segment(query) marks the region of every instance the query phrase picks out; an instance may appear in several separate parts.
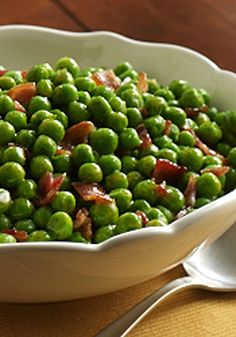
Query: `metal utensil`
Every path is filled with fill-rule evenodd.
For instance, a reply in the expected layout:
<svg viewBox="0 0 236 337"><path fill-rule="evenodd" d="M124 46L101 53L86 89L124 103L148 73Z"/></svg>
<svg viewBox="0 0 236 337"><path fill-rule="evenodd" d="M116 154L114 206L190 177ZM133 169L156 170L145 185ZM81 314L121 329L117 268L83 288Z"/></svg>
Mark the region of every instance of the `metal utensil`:
<svg viewBox="0 0 236 337"><path fill-rule="evenodd" d="M201 288L209 290L225 292L230 291L236 291L236 223L222 236L218 240L211 244L206 244L197 249L191 256L184 261L183 266L188 276L182 277L174 280L157 290L136 305L119 318L113 322L94 337L124 337L148 314L160 303L166 298L180 290L186 288Z"/></svg>

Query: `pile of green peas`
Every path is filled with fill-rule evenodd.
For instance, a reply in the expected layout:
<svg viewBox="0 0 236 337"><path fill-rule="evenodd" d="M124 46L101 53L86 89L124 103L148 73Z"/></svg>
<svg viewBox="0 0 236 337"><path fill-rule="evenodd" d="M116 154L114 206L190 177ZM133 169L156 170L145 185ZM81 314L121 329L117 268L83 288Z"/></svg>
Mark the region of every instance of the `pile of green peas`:
<svg viewBox="0 0 236 337"><path fill-rule="evenodd" d="M42 241L65 241L89 243L98 243L118 234L148 226L166 226L178 217L183 209L189 213L234 189L236 184L236 111L218 111L216 107L212 106L210 97L206 90L195 88L185 80L174 80L167 86L162 86L157 80L135 70L129 62L120 63L112 70L91 67L86 69L81 69L76 61L69 57L61 57L53 67L46 63L34 65L28 72L6 70L0 66L0 243L6 243ZM46 205L39 204L40 190L40 180L49 172L55 177L63 175L63 183ZM112 201L106 202L86 201L73 187L74 182L97 184ZM70 128L86 121L92 122L94 127L84 140L65 148L64 137ZM157 182L154 172L159 159L184 169L181 175L170 181ZM76 216L79 209L87 209L91 227L89 236L75 224ZM195 179L193 203L188 205L186 191L191 177ZM138 131L140 124L145 132L147 144ZM164 194L157 190L161 183Z"/></svg>

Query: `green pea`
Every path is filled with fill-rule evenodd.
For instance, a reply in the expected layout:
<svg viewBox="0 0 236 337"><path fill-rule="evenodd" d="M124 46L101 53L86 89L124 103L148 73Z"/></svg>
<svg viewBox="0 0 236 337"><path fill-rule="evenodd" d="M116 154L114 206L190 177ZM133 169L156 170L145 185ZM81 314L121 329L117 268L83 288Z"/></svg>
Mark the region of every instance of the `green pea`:
<svg viewBox="0 0 236 337"><path fill-rule="evenodd" d="M30 124L33 129L37 129L42 122L46 119L52 118L53 120L55 117L52 113L46 110L39 110L32 115L30 120Z"/></svg>
<svg viewBox="0 0 236 337"><path fill-rule="evenodd" d="M33 157L30 162L30 172L32 177L37 179L47 172L53 172L53 168L52 164L50 160L47 156L42 155L38 155ZM1 171L1 167L0 169Z"/></svg>
<svg viewBox="0 0 236 337"><path fill-rule="evenodd" d="M77 77L75 80L75 85L79 91L86 91L90 93L96 88L96 84L94 80L92 78L88 77Z"/></svg>
<svg viewBox="0 0 236 337"><path fill-rule="evenodd" d="M127 71L128 70L132 70L132 65L128 62L121 62L123 63L119 63L116 67L115 66L114 73L118 76Z"/></svg>
<svg viewBox="0 0 236 337"><path fill-rule="evenodd" d="M158 205L157 207L165 216L168 222L169 223L170 223L174 220L174 216L172 212L167 208L161 205Z"/></svg>
<svg viewBox="0 0 236 337"><path fill-rule="evenodd" d="M197 89L193 88L188 88L190 89L186 89L182 94L179 100L179 104L182 108L191 107L201 107L205 104L204 99L202 95Z"/></svg>
<svg viewBox="0 0 236 337"><path fill-rule="evenodd" d="M224 188L226 192L230 191L235 188L236 182L236 170L234 168L230 167L228 172L227 172L225 176L226 180L225 182L225 186Z"/></svg>
<svg viewBox="0 0 236 337"><path fill-rule="evenodd" d="M0 244L12 243L16 243L16 240L14 236L9 234L4 233L0 233Z"/></svg>
<svg viewBox="0 0 236 337"><path fill-rule="evenodd" d="M35 198L37 196L37 192L38 188L36 183L31 179L24 179L26 180L22 180L20 184L18 186L15 193L17 197L21 197L26 198L31 200Z"/></svg>
<svg viewBox="0 0 236 337"><path fill-rule="evenodd" d="M59 109L54 109L50 111L53 115L52 117L53 117L60 122L61 122L65 129L66 128L68 127L68 118L66 114L64 112Z"/></svg>
<svg viewBox="0 0 236 337"><path fill-rule="evenodd" d="M1 187L8 189L9 188L15 188L21 183L25 176L25 171L23 167L18 163L12 162L7 162L0 167L0 183Z"/></svg>
<svg viewBox="0 0 236 337"><path fill-rule="evenodd" d="M145 108L147 111L149 116L155 116L161 114L165 111L166 111L168 106L166 101L163 97L153 96L155 95L150 95L147 99L145 103Z"/></svg>
<svg viewBox="0 0 236 337"><path fill-rule="evenodd" d="M28 237L28 241L31 242L49 241L53 240L52 239L50 235L44 230L36 230L32 232L31 232Z"/></svg>
<svg viewBox="0 0 236 337"><path fill-rule="evenodd" d="M207 122L211 121L210 120L209 116L205 113L198 113L198 114L195 119L195 121L197 124L199 126L204 123Z"/></svg>
<svg viewBox="0 0 236 337"><path fill-rule="evenodd" d="M219 142L216 146L216 151L223 155L223 156L227 157L231 149L231 146L228 144L223 142Z"/></svg>
<svg viewBox="0 0 236 337"><path fill-rule="evenodd" d="M129 78L135 80L137 79L138 75L138 74L133 68L132 70L128 70L119 75L120 79L123 80L127 78Z"/></svg>
<svg viewBox="0 0 236 337"><path fill-rule="evenodd" d="M181 127L183 127L186 121L186 112L182 109L178 107L169 107L169 108L164 111L163 111L162 115L165 119L169 119L170 120L178 126Z"/></svg>
<svg viewBox="0 0 236 337"><path fill-rule="evenodd" d="M20 197L15 199L8 210L8 215L11 220L14 221L22 220L30 218L34 210L34 206L33 205L29 199Z"/></svg>
<svg viewBox="0 0 236 337"><path fill-rule="evenodd" d="M172 91L165 87L166 88L159 88L154 92L155 96L163 97L167 102L172 101L176 98L175 97Z"/></svg>
<svg viewBox="0 0 236 337"><path fill-rule="evenodd" d="M45 229L48 221L52 214L53 213L51 208L46 206L42 206L36 210L35 211L32 216L33 222L35 223L36 227L41 229Z"/></svg>
<svg viewBox="0 0 236 337"><path fill-rule="evenodd" d="M10 206L12 202L11 196L9 192L9 191L6 190L2 188L0 188L0 212L1 214L6 212Z"/></svg>
<svg viewBox="0 0 236 337"><path fill-rule="evenodd" d="M179 158L181 165L186 166L189 170L198 172L201 168L203 163L203 154L201 150L197 148L185 147L180 153Z"/></svg>
<svg viewBox="0 0 236 337"><path fill-rule="evenodd" d="M19 84L23 82L23 79L21 71L7 71L4 75L8 77L10 77L14 79L16 84Z"/></svg>
<svg viewBox="0 0 236 337"><path fill-rule="evenodd" d="M147 179L137 183L133 190L133 198L136 199L145 199L151 205L155 205L157 201L156 183L153 180Z"/></svg>
<svg viewBox="0 0 236 337"><path fill-rule="evenodd" d="M62 68L66 68L72 75L75 79L79 74L80 72L80 68L78 64L75 59L65 56L67 57L63 57L58 60L55 65L55 69L57 70Z"/></svg>
<svg viewBox="0 0 236 337"><path fill-rule="evenodd" d="M141 113L139 109L137 108L127 108L127 113L128 123L129 127L135 128L140 124L143 122L143 118Z"/></svg>
<svg viewBox="0 0 236 337"><path fill-rule="evenodd" d="M6 149L5 149L3 153L2 160L3 163L10 162L16 162L24 166L26 162L25 152L24 151L21 147L11 146Z"/></svg>
<svg viewBox="0 0 236 337"><path fill-rule="evenodd" d="M169 88L174 94L177 99L181 97L184 91L190 88L190 86L188 82L184 80L174 80L170 83Z"/></svg>
<svg viewBox="0 0 236 337"><path fill-rule="evenodd" d="M33 147L33 151L34 155L44 155L50 158L52 158L55 154L57 149L57 145L55 141L52 138L45 135L40 135L36 140Z"/></svg>
<svg viewBox="0 0 236 337"><path fill-rule="evenodd" d="M151 174L156 164L156 158L153 156L151 154L140 159L137 164L137 170L143 175L149 177Z"/></svg>
<svg viewBox="0 0 236 337"><path fill-rule="evenodd" d="M168 224L168 221L166 216L165 215L160 209L156 208L149 208L146 213L146 214L150 221L151 220L159 220L164 224Z"/></svg>
<svg viewBox="0 0 236 337"><path fill-rule="evenodd" d="M46 228L50 236L55 240L64 240L68 239L71 235L73 230L73 222L70 216L66 213L62 211L57 211L59 212L56 212L50 217L46 226Z"/></svg>
<svg viewBox="0 0 236 337"><path fill-rule="evenodd" d="M90 94L86 91L78 91L78 101L85 104L85 105L89 105L88 104L91 98Z"/></svg>
<svg viewBox="0 0 236 337"><path fill-rule="evenodd" d="M132 200L132 193L127 189L122 188L118 188L113 190L109 193L110 197L114 199L118 208L120 213L123 213L128 210Z"/></svg>
<svg viewBox="0 0 236 337"><path fill-rule="evenodd" d="M205 90L206 89L201 88L199 89L198 89L203 98L206 105L209 105L211 100L210 94Z"/></svg>
<svg viewBox="0 0 236 337"><path fill-rule="evenodd" d="M126 102L123 100L118 96L112 96L109 101L109 103L113 111L118 112L122 112L120 113L126 114Z"/></svg>
<svg viewBox="0 0 236 337"><path fill-rule="evenodd" d="M55 86L66 83L73 84L74 84L74 79L71 73L66 70L68 69L64 68L62 69L60 69L56 70L54 77L53 82Z"/></svg>
<svg viewBox="0 0 236 337"><path fill-rule="evenodd" d="M158 137L154 138L154 140L153 140L156 145L160 148L162 148L160 149L164 148L173 143L172 139L166 135L165 135Z"/></svg>
<svg viewBox="0 0 236 337"><path fill-rule="evenodd" d="M105 98L101 96L94 96L96 97L92 97L87 106L89 112L92 120L97 123L104 123L112 112L111 106Z"/></svg>
<svg viewBox="0 0 236 337"><path fill-rule="evenodd" d="M75 210L76 202L74 195L70 192L66 191L59 191L61 192L57 192L57 193L51 204L53 211L62 211L67 213L70 214Z"/></svg>
<svg viewBox="0 0 236 337"><path fill-rule="evenodd" d="M208 121L209 122L205 122L200 125L197 132L198 135L203 141L204 142L210 146L214 146L219 142L222 137L222 132L219 126L214 122Z"/></svg>
<svg viewBox="0 0 236 337"><path fill-rule="evenodd" d="M16 143L21 146L24 147L30 148L34 144L36 137L36 132L33 130L27 129L23 129L19 131L16 136Z"/></svg>
<svg viewBox="0 0 236 337"><path fill-rule="evenodd" d="M141 144L141 141L136 130L132 128L125 128L120 135L119 139L122 146L127 149L131 150L136 148L137 147Z"/></svg>
<svg viewBox="0 0 236 337"><path fill-rule="evenodd" d="M36 229L36 227L32 220L30 219L23 219L25 220L20 220L16 222L15 221L14 227L15 229L20 231L24 231L28 233L30 233Z"/></svg>
<svg viewBox="0 0 236 337"><path fill-rule="evenodd" d="M123 159L121 161L122 165L122 171L127 174L128 173L135 170L137 165L137 159L134 157L127 155L121 158Z"/></svg>
<svg viewBox="0 0 236 337"><path fill-rule="evenodd" d="M15 134L15 129L13 125L8 122L0 120L0 145L5 145L10 142L14 140Z"/></svg>
<svg viewBox="0 0 236 337"><path fill-rule="evenodd" d="M150 205L146 200L142 199L136 199L136 201L135 199L131 205L129 210L132 212L134 212L138 211L138 210L143 212L146 213L150 210L151 206Z"/></svg>
<svg viewBox="0 0 236 337"><path fill-rule="evenodd" d="M63 127L62 123L57 120L51 119L52 118L48 118L44 120L43 120L41 124L39 125L38 132L39 134L43 134L48 136L52 138L57 144L64 138L65 132L64 125Z"/></svg>
<svg viewBox="0 0 236 337"><path fill-rule="evenodd" d="M95 151L96 151L100 154L110 154L114 153L118 145L118 137L116 133L112 130L108 128L100 128L91 134L90 141L91 145Z"/></svg>
<svg viewBox="0 0 236 337"><path fill-rule="evenodd" d="M137 184L138 183L142 180L143 180L143 176L137 171L130 171L127 175L128 182L128 186L130 190L134 190L133 189Z"/></svg>
<svg viewBox="0 0 236 337"><path fill-rule="evenodd" d="M68 105L72 102L77 100L78 98L78 93L77 88L72 84L66 83L58 85L55 89L52 95L52 101L54 105L64 106Z"/></svg>
<svg viewBox="0 0 236 337"><path fill-rule="evenodd" d="M122 96L122 93L126 91L127 89L131 89L136 91L137 89L135 84L130 81L130 82L124 84L120 84L122 85L116 90L116 94L119 96Z"/></svg>
<svg viewBox="0 0 236 337"><path fill-rule="evenodd" d="M190 177L192 176L197 179L199 176L200 175L195 172L191 171L188 171L184 173L180 178L178 182L178 188L182 191L184 192L188 184Z"/></svg>
<svg viewBox="0 0 236 337"><path fill-rule="evenodd" d="M75 146L72 152L72 159L74 164L78 167L85 163L92 163L96 161L93 150L91 146L87 144L80 144L76 146Z"/></svg>
<svg viewBox="0 0 236 337"><path fill-rule="evenodd" d="M172 123L170 127L170 130L168 135L175 143L178 142L179 135L180 131L177 125L173 123Z"/></svg>
<svg viewBox="0 0 236 337"><path fill-rule="evenodd" d="M28 110L27 110L30 115L31 115L40 110L50 110L51 108L51 104L47 97L37 95L37 96L32 97L30 101L28 106Z"/></svg>
<svg viewBox="0 0 236 337"><path fill-rule="evenodd" d="M151 117L147 118L144 120L144 124L148 131L148 132L152 138L153 138L161 136L164 130L165 126L165 121L163 117L158 115L158 116Z"/></svg>
<svg viewBox="0 0 236 337"><path fill-rule="evenodd" d="M71 168L71 159L70 155L66 154L58 154L60 155L55 155L52 159L52 164L54 168L55 172L60 173L69 172Z"/></svg>
<svg viewBox="0 0 236 337"><path fill-rule="evenodd" d="M5 116L7 112L8 112L15 109L15 103L10 96L6 95L1 95L0 98L0 114L1 116Z"/></svg>
<svg viewBox="0 0 236 337"><path fill-rule="evenodd" d="M107 121L107 126L111 128L114 131L119 134L128 126L128 119L125 114L124 114L120 112L114 112L109 115Z"/></svg>
<svg viewBox="0 0 236 337"><path fill-rule="evenodd" d="M196 188L197 190L197 196L199 197L203 197L211 199L215 197L220 193L222 188L221 183L218 177L212 173L210 172L206 172L208 173L203 173L197 180Z"/></svg>
<svg viewBox="0 0 236 337"><path fill-rule="evenodd" d="M204 206L208 204L208 202L209 204L211 200L203 197L199 197L201 198L196 198L195 204L194 206L195 208L199 208Z"/></svg>
<svg viewBox="0 0 236 337"><path fill-rule="evenodd" d="M16 131L18 131L21 129L26 128L27 124L27 117L25 113L20 111L14 110L12 110L7 113L5 117L5 121L6 121L13 125Z"/></svg>
<svg viewBox="0 0 236 337"><path fill-rule="evenodd" d="M142 225L141 218L137 215L134 213L128 212L123 214L118 218L115 229L114 228L115 234L119 234L127 232L133 230L142 228Z"/></svg>
<svg viewBox="0 0 236 337"><path fill-rule="evenodd" d="M227 158L230 166L233 166L235 169L236 165L236 147L233 147L229 152Z"/></svg>
<svg viewBox="0 0 236 337"><path fill-rule="evenodd" d="M203 165L201 166L205 167L211 165L215 165L222 166L222 161L219 157L215 157L208 155L209 156L205 156L203 160Z"/></svg>
<svg viewBox="0 0 236 337"><path fill-rule="evenodd" d="M162 226L161 227L166 225L167 224L162 221L163 220L158 219L154 219L149 221L145 224L145 227Z"/></svg>
<svg viewBox="0 0 236 337"><path fill-rule="evenodd" d="M41 79L37 84L36 86L37 90L37 94L41 96L50 97L52 96L53 90L53 83L48 79Z"/></svg>
<svg viewBox="0 0 236 337"><path fill-rule="evenodd" d="M150 144L149 146L141 148L140 150L139 148L139 156L140 158L151 155L152 156L156 157L157 159L159 151L158 147L154 144Z"/></svg>
<svg viewBox="0 0 236 337"><path fill-rule="evenodd" d="M49 65L50 64L40 64L33 66L28 72L26 78L28 82L38 82L42 79L48 79L50 78L52 69L51 68Z"/></svg>
<svg viewBox="0 0 236 337"><path fill-rule="evenodd" d="M69 118L69 120L71 124L75 124L89 119L89 113L85 104L77 101L74 101L69 104L69 105L67 114Z"/></svg>
<svg viewBox="0 0 236 337"><path fill-rule="evenodd" d="M172 212L174 213L178 213L184 206L185 204L185 200L184 196L180 190L175 187L167 185L166 188L166 192L164 196L159 196L159 200L161 204L162 205L167 208Z"/></svg>
<svg viewBox="0 0 236 337"><path fill-rule="evenodd" d="M116 97L115 96L113 89L105 85L98 85L100 86L96 86L92 91L91 94L94 96L100 96L104 97L108 102L112 97Z"/></svg>
<svg viewBox="0 0 236 337"><path fill-rule="evenodd" d="M103 178L103 174L102 170L98 164L94 163L86 163L81 166L80 167L78 171L78 177L83 181L91 182L95 182L97 183L101 182Z"/></svg>
<svg viewBox="0 0 236 337"><path fill-rule="evenodd" d="M4 214L0 214L0 231L6 229L8 229L12 227L12 224L9 218Z"/></svg>
<svg viewBox="0 0 236 337"><path fill-rule="evenodd" d="M73 232L71 236L67 239L68 241L75 242L86 243L86 244L90 243L90 241L84 238L80 232Z"/></svg>
<svg viewBox="0 0 236 337"><path fill-rule="evenodd" d="M180 132L178 141L179 145L189 146L190 147L194 147L195 143L195 141L196 141L194 136L190 131L184 130Z"/></svg>
<svg viewBox="0 0 236 337"><path fill-rule="evenodd" d="M143 101L141 96L137 90L131 89L127 89L121 93L121 97L126 103L127 107L132 107L141 108L143 105Z"/></svg>
<svg viewBox="0 0 236 337"><path fill-rule="evenodd" d="M114 171L114 172L107 176L106 176L104 184L105 185L105 189L110 192L110 191L115 189L118 188L123 188L127 189L128 187L128 180L126 174L122 172L116 171Z"/></svg>
<svg viewBox="0 0 236 337"><path fill-rule="evenodd" d="M0 79L0 88L4 90L7 90L15 86L16 84L15 80L13 78L6 76L1 76Z"/></svg>
<svg viewBox="0 0 236 337"><path fill-rule="evenodd" d="M167 159L172 162L177 163L177 161L178 157L176 152L168 148L163 148L158 151L157 158L162 158Z"/></svg>
<svg viewBox="0 0 236 337"><path fill-rule="evenodd" d="M104 241L108 239L114 235L114 226L110 225L106 226L100 227L96 230L94 237L94 241L95 243L99 243Z"/></svg>
<svg viewBox="0 0 236 337"><path fill-rule="evenodd" d="M95 227L100 227L116 223L117 219L118 219L119 213L118 209L115 203L94 203L90 208L89 213L92 219L93 223Z"/></svg>
<svg viewBox="0 0 236 337"><path fill-rule="evenodd" d="M108 176L109 175L115 171L120 171L121 169L121 163L120 159L116 156L111 154L106 154L108 155L103 155L99 158L98 163L102 169L104 176Z"/></svg>

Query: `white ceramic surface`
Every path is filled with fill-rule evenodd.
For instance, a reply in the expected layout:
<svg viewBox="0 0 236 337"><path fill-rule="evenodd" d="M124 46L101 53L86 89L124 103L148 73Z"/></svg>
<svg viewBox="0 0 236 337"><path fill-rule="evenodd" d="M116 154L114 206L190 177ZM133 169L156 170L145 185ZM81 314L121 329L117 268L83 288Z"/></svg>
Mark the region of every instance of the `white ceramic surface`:
<svg viewBox="0 0 236 337"><path fill-rule="evenodd" d="M229 194L194 212L164 228L147 228L123 234L97 245L88 245L76 243L57 242L37 243L6 244L0 246L1 285L0 290L0 302L42 302L67 300L102 294L130 286L151 278L179 263L194 249L206 241L213 241L234 223L236 219L235 205L236 201L236 191ZM1 47L0 64L10 69L27 69L37 63L47 62L54 63L59 57L67 55L76 58L81 66L113 66L124 60L130 61L138 70L145 70L150 76L154 76L163 84L167 84L172 80L181 78L190 81L193 86L206 88L213 97L213 102L221 109L236 109L236 75L230 72L221 70L210 60L196 52L176 45L147 43L132 40L113 33L105 32L83 33L73 33L31 26L1 26L0 31L0 43Z"/></svg>

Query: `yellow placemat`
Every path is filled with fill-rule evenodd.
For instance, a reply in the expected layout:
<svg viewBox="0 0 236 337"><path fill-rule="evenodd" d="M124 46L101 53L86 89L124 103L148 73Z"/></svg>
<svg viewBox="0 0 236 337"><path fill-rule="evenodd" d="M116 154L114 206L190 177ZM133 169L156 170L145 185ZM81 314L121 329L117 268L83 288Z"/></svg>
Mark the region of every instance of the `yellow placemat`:
<svg viewBox="0 0 236 337"><path fill-rule="evenodd" d="M0 304L0 337L93 337L100 329L123 313L129 308L155 289L173 279L184 275L182 268L178 267L171 271L156 278L134 287L99 297L67 302L52 304L19 305L9 304ZM158 307L133 330L129 335L131 337L150 337L154 336L167 337L210 337L214 336L219 337L236 337L236 293L215 293L202 290L185 290L180 293L174 295L167 300Z"/></svg>

